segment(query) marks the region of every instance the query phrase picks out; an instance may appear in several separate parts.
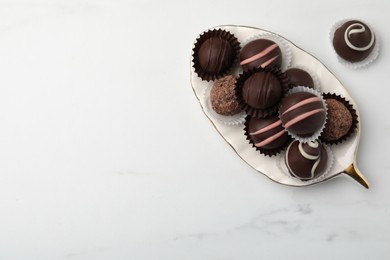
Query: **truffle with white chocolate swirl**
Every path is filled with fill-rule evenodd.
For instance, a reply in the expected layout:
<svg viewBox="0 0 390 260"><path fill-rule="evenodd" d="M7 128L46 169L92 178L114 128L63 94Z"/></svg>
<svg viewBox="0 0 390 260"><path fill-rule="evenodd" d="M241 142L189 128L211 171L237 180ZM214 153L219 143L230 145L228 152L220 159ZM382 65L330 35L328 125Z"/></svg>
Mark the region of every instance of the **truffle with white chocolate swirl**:
<svg viewBox="0 0 390 260"><path fill-rule="evenodd" d="M336 52L341 58L350 62L358 62L363 60L368 57L373 50L376 42L375 35L372 29L366 24L360 21L355 20L351 20L344 23L335 31L333 39L333 45Z"/></svg>
<svg viewBox="0 0 390 260"><path fill-rule="evenodd" d="M306 181L313 179L318 177L325 172L327 165L328 159L328 155L326 150L322 144L317 140L306 143L302 143L298 141L292 142L287 149L285 157L285 162L290 175L301 180Z"/></svg>

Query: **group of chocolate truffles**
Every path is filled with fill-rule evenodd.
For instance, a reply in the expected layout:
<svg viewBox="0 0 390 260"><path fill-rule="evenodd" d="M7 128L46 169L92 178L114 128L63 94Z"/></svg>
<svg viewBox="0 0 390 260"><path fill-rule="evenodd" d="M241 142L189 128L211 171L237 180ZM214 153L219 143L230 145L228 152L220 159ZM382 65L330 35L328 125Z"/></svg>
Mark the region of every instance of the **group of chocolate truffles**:
<svg viewBox="0 0 390 260"><path fill-rule="evenodd" d="M344 98L332 93L320 93L310 73L301 68L289 68L282 73L283 55L282 50L277 43L269 39L264 39L260 36L246 44L241 51L240 44L235 36L229 32L221 29L216 29L205 32L197 39L193 52L193 67L198 76L203 80L208 81L215 80L210 93L211 108L220 115L229 116L245 111L246 115L244 132L250 144L264 156L275 156L285 149L285 163L291 176L304 181L311 180L323 174L327 169L329 155L323 143L331 145L341 143L355 131L358 122L356 112L348 101ZM233 75L232 70L237 67L238 63L242 71L239 75Z"/></svg>

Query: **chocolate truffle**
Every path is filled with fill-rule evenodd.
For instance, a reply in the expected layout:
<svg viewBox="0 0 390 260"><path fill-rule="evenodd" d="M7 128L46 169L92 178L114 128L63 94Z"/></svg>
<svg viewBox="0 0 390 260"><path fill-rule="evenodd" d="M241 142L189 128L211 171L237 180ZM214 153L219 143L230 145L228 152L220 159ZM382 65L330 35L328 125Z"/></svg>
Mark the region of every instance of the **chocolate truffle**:
<svg viewBox="0 0 390 260"><path fill-rule="evenodd" d="M311 87L309 88L314 88L314 83L312 78L310 74L304 70L303 70L299 68L292 68L285 71L285 73L289 80L289 87L302 86Z"/></svg>
<svg viewBox="0 0 390 260"><path fill-rule="evenodd" d="M347 134L352 126L353 120L351 113L343 103L335 99L326 99L325 101L327 105L327 121L325 127L321 136L322 139L326 141L334 141L338 140Z"/></svg>
<svg viewBox="0 0 390 260"><path fill-rule="evenodd" d="M210 30L200 35L195 44L193 50L193 67L200 78L207 81L218 79L228 74L231 69L238 58L240 50L240 45L236 37L228 31L220 29L213 29L215 30Z"/></svg>
<svg viewBox="0 0 390 260"><path fill-rule="evenodd" d="M236 77L233 75L229 75L215 81L210 93L210 99L212 108L216 113L227 116L236 114L240 112L241 108L235 96L235 89L234 91L236 81Z"/></svg>
<svg viewBox="0 0 390 260"><path fill-rule="evenodd" d="M207 72L213 74L217 74L225 70L231 66L234 58L233 54L233 50L228 41L220 37L215 36L208 39L202 44L199 50L198 57L199 62L202 69Z"/></svg>
<svg viewBox="0 0 390 260"><path fill-rule="evenodd" d="M346 22L337 29L334 34L333 43L334 48L337 54L342 58L350 62L358 62L363 60L369 56L373 49L375 45L375 37L374 33L370 27L364 23L360 21L355 20L351 20Z"/></svg>
<svg viewBox="0 0 390 260"><path fill-rule="evenodd" d="M282 88L281 84L279 80L275 75L270 72L259 71L252 74L249 78L245 80L242 90L242 96L246 103L252 107L259 109L263 109L268 108L273 106L280 100L282 93Z"/></svg>
<svg viewBox="0 0 390 260"><path fill-rule="evenodd" d="M326 169L328 160L328 155L326 150L320 142L315 140L307 143L302 143L296 140L291 143L287 149L285 157L285 162L289 172L292 176L304 181L310 180L318 177L323 174Z"/></svg>
<svg viewBox="0 0 390 260"><path fill-rule="evenodd" d="M275 66L279 68L282 63L282 55L280 47L274 42L270 40L264 39L258 39L248 43L248 44L244 46L240 54L240 64L244 70L249 70L255 68L270 66Z"/></svg>
<svg viewBox="0 0 390 260"><path fill-rule="evenodd" d="M311 93L305 92L298 92L288 96L282 100L280 111L280 117L283 124L286 129L291 133L296 135L300 137L309 137L322 128L325 122L326 115L326 111L322 101L322 99Z"/></svg>
<svg viewBox="0 0 390 260"><path fill-rule="evenodd" d="M287 133L283 127L281 121L276 115L273 115L268 117L259 119L252 117L247 117L247 135L255 147L263 149L277 149L285 145L289 138Z"/></svg>

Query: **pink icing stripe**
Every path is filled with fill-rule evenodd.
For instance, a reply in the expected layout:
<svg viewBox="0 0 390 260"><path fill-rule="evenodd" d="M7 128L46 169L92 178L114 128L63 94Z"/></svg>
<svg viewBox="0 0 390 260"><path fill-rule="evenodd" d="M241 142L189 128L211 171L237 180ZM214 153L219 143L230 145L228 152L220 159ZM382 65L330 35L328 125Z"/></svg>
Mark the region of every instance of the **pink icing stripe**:
<svg viewBox="0 0 390 260"><path fill-rule="evenodd" d="M261 142L255 144L256 147L260 147L265 146L269 144L277 139L283 135L285 131L283 130L274 135L266 139Z"/></svg>
<svg viewBox="0 0 390 260"><path fill-rule="evenodd" d="M303 100L292 106L288 109L285 111L284 111L282 115L283 115L295 109L310 103L321 101L321 99L317 97L310 97L312 98L308 98L304 100Z"/></svg>
<svg viewBox="0 0 390 260"><path fill-rule="evenodd" d="M277 127L277 126L281 125L281 120L279 120L275 122L261 129L260 129L253 133L248 133L251 135L256 135L262 133L263 133Z"/></svg>
<svg viewBox="0 0 390 260"><path fill-rule="evenodd" d="M272 51L276 48L278 47L276 43L268 47L259 53L255 55L240 62L240 65L244 65L254 61L261 58L262 57L266 55Z"/></svg>
<svg viewBox="0 0 390 260"><path fill-rule="evenodd" d="M266 67L267 66L273 62L273 61L279 57L279 55L276 56L272 58L260 65L262 68Z"/></svg>
<svg viewBox="0 0 390 260"><path fill-rule="evenodd" d="M289 121L285 124L285 128L287 128L302 120L307 118L317 113L324 111L324 109L316 109L309 112L304 113L296 117Z"/></svg>

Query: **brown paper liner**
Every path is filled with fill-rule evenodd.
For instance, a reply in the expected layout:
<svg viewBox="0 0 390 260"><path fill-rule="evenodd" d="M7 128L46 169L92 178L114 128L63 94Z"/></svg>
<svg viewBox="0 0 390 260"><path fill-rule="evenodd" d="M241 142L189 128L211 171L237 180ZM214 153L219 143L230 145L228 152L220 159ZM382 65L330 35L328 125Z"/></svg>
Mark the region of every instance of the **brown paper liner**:
<svg viewBox="0 0 390 260"><path fill-rule="evenodd" d="M254 148L262 154L270 157L277 155L287 148L286 147L290 144L292 140L290 135L287 132L288 136L288 139L283 146L280 147L276 149L265 149L258 147L255 146L255 144L249 136L249 128L248 123L249 125L249 119L252 117L249 115L245 118L245 122L244 125L245 125L244 129L246 138L252 146Z"/></svg>
<svg viewBox="0 0 390 260"><path fill-rule="evenodd" d="M278 68L274 67L269 67L261 68L261 67L256 69L245 71L241 74L239 76L236 83L235 92L239 103L243 110L249 115L253 117L262 118L273 114L278 111L279 106L282 99L288 91L288 79L286 75ZM278 78L282 88L282 94L278 103L273 106L269 108L263 109L259 109L252 107L243 100L242 91L244 83L248 78L256 72L269 72Z"/></svg>
<svg viewBox="0 0 390 260"><path fill-rule="evenodd" d="M337 140L332 141L328 141L324 139L322 135L321 135L319 139L324 143L331 145L335 145L341 143L350 137L357 129L358 123L359 123L357 113L356 115L356 110L354 109L352 104L351 104L344 98L339 95L337 95L333 93L323 93L322 95L325 101L328 99L334 99L342 103L348 109L352 116L352 124L348 132L343 136ZM328 117L325 124L325 129L329 119L329 117Z"/></svg>
<svg viewBox="0 0 390 260"><path fill-rule="evenodd" d="M228 75L238 61L238 57L240 52L240 44L235 36L229 32L225 30L219 29L214 29L205 32L201 34L197 40L193 49L193 58L192 60L195 71L200 78L207 81L214 80L222 77ZM234 53L234 57L232 61L230 66L226 69L222 71L217 74L210 73L202 69L197 58L199 50L202 44L208 39L217 36L223 39L227 40L230 44L232 48Z"/></svg>

